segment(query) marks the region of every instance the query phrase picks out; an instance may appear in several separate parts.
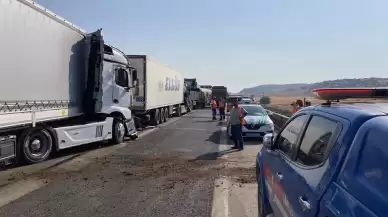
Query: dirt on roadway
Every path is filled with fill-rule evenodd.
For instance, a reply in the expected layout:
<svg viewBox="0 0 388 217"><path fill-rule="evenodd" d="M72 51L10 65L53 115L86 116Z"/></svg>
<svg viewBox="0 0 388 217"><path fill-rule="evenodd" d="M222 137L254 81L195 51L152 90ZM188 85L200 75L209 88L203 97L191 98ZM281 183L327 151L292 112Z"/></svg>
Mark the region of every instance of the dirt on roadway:
<svg viewBox="0 0 388 217"><path fill-rule="evenodd" d="M252 156L245 164L234 150L219 151L221 123L210 121L208 111L197 111L196 113L188 115L173 124L163 127L150 135L132 143L113 154L102 158L96 158L94 162L80 171L73 172L57 169L44 171L34 175L34 178L49 180L49 184L0 208L0 215L9 217L16 216L59 216L64 217L91 216L95 217L122 216L211 216L212 209L214 188L220 187L214 184L216 179L223 176L230 177L232 182L238 187L256 182L254 163ZM235 158L229 157L236 154Z"/></svg>

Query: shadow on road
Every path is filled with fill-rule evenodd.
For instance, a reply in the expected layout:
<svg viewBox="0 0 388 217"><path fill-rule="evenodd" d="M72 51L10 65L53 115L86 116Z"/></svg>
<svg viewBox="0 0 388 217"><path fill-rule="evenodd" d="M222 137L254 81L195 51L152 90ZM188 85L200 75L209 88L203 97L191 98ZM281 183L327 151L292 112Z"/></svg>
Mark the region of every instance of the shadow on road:
<svg viewBox="0 0 388 217"><path fill-rule="evenodd" d="M195 158L196 159L189 160L189 162L192 162L200 160L216 160L220 157L222 157L222 156L230 153L240 151L237 149L230 149L226 150L217 152L212 152L201 155Z"/></svg>
<svg viewBox="0 0 388 217"><path fill-rule="evenodd" d="M216 131L212 133L205 141L206 142L211 142L215 144L219 144L220 143L220 139L221 131Z"/></svg>
<svg viewBox="0 0 388 217"><path fill-rule="evenodd" d="M205 123L216 122L219 120L212 120L210 116L208 120L197 120L192 122L199 123Z"/></svg>

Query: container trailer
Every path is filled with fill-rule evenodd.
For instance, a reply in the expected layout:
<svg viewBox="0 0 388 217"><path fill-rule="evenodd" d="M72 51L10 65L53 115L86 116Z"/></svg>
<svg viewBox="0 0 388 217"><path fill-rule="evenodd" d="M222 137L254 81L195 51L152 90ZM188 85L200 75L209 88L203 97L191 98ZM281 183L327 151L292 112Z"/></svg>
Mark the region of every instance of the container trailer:
<svg viewBox="0 0 388 217"><path fill-rule="evenodd" d="M88 34L83 30L55 14L35 3L27 0L0 0L0 45L1 49L0 58L0 161L7 164L16 159L22 159L27 163L36 163L46 160L53 152L79 145L101 141L110 140L115 143L119 143L123 141L125 135L135 137L137 133L130 109L132 95L131 90L135 86L131 81L133 69L124 53L110 45L105 44L101 30Z"/></svg>
<svg viewBox="0 0 388 217"><path fill-rule="evenodd" d="M127 55L127 57L135 69L133 76L133 80L139 85L133 89L133 101L130 108L136 120L136 126L141 127L148 125L153 125L155 126L163 122L166 122L171 115L181 116L181 114L187 112L187 106L184 99L185 92L184 79L182 74L172 69L166 65L162 64L146 55Z"/></svg>

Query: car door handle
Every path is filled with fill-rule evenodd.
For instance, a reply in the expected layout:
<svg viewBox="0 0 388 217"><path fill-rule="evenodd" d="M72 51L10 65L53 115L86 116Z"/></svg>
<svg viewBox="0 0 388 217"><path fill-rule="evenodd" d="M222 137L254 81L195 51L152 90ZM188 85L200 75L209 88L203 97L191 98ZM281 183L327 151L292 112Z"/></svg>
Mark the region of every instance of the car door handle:
<svg viewBox="0 0 388 217"><path fill-rule="evenodd" d="M311 206L307 199L304 197L300 196L299 199L299 203L303 211L309 211L311 208Z"/></svg>
<svg viewBox="0 0 388 217"><path fill-rule="evenodd" d="M279 179L283 179L283 176L281 172L277 172L276 174Z"/></svg>

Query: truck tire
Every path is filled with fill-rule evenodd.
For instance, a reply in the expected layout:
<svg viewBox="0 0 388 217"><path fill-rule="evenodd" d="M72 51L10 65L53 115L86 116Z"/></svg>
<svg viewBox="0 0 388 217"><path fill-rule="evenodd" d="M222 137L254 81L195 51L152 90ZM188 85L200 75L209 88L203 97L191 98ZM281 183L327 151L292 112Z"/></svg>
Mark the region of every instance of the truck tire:
<svg viewBox="0 0 388 217"><path fill-rule="evenodd" d="M160 114L161 118L161 122L160 120L161 123L165 122L165 108L161 108L160 110L161 116Z"/></svg>
<svg viewBox="0 0 388 217"><path fill-rule="evenodd" d="M151 125L156 126L160 124L160 113L159 109L155 109L152 115Z"/></svg>
<svg viewBox="0 0 388 217"><path fill-rule="evenodd" d="M124 141L125 133L125 126L123 120L120 118L115 118L113 123L112 136L112 141L110 141L114 144L119 144L123 142Z"/></svg>
<svg viewBox="0 0 388 217"><path fill-rule="evenodd" d="M21 156L25 162L25 163L29 164L33 164L37 163L42 162L49 158L52 152L54 144L54 139L49 130L45 128L30 128L21 133L18 142L18 146L20 149Z"/></svg>
<svg viewBox="0 0 388 217"><path fill-rule="evenodd" d="M165 116L165 122L167 122L169 118L169 109L167 108L164 109L164 115L165 113L164 118Z"/></svg>
<svg viewBox="0 0 388 217"><path fill-rule="evenodd" d="M162 108L159 109L159 115L160 113L159 118L159 124L162 124L164 121L164 109Z"/></svg>
<svg viewBox="0 0 388 217"><path fill-rule="evenodd" d="M177 114L176 112L178 118L179 117L182 115L181 107L179 104L177 107Z"/></svg>

